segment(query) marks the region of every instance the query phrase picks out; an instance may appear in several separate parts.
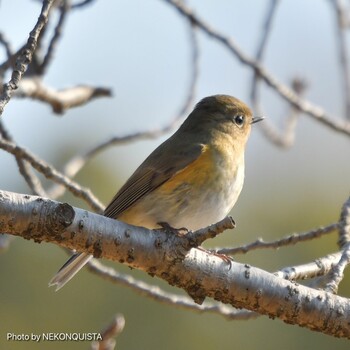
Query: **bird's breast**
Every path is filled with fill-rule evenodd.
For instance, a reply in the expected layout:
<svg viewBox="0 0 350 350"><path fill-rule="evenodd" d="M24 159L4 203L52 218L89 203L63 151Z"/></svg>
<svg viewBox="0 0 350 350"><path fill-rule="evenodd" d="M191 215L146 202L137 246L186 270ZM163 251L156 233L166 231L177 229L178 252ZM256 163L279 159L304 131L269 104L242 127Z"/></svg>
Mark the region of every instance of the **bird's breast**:
<svg viewBox="0 0 350 350"><path fill-rule="evenodd" d="M135 225L144 226L151 228L157 227L157 222L166 222L171 226L175 228L185 227L192 230L203 228L224 218L234 205L242 189L244 178L244 158L234 160L234 152L225 152L207 146L205 150L197 159L174 175L167 181L152 192L148 194L122 215L121 219Z"/></svg>

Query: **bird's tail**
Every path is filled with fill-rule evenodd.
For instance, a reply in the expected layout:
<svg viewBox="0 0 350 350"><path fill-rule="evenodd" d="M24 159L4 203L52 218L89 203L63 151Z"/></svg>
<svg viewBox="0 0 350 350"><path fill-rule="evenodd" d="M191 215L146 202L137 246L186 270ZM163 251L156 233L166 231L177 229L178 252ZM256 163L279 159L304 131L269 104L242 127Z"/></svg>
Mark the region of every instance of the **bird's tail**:
<svg viewBox="0 0 350 350"><path fill-rule="evenodd" d="M56 286L55 292L63 287L66 283L72 279L75 275L93 256L85 253L79 253L72 255L51 280L49 283L49 287Z"/></svg>

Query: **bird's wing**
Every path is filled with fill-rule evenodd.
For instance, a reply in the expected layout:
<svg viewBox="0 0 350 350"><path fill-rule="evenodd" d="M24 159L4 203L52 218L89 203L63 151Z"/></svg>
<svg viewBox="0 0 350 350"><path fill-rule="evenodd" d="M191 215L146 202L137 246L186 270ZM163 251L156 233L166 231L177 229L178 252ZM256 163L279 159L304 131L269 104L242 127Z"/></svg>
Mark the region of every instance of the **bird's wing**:
<svg viewBox="0 0 350 350"><path fill-rule="evenodd" d="M168 149L165 144L167 140L150 155L140 166L120 189L105 210L104 215L108 217L117 218L120 214L133 205L145 195L153 191L164 183L180 171L184 169L193 162L207 150L206 146L202 144L196 144L185 149L180 146L174 145L172 153L165 151Z"/></svg>
<svg viewBox="0 0 350 350"><path fill-rule="evenodd" d="M206 154L208 147L202 144L196 144L191 147L186 146L185 150L181 141L173 140L173 153L167 152L168 147L158 147L142 164L134 173L119 191L105 210L104 215L109 217L116 218L125 210L134 204L141 198L161 185L177 173L183 170L202 155ZM69 259L63 266L50 282L49 286L56 285L56 291L63 287L93 256L85 253L75 254L71 259Z"/></svg>

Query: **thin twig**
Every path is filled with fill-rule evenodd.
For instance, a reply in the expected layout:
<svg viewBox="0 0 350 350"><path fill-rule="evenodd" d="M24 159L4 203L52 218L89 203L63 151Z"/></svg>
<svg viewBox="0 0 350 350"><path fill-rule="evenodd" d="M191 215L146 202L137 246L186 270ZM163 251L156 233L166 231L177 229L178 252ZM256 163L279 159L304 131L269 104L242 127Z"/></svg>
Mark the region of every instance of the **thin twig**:
<svg viewBox="0 0 350 350"><path fill-rule="evenodd" d="M3 86L2 93L0 97L0 118L6 105L11 98L13 91L17 89L20 81L28 66L32 62L33 55L37 45L37 41L39 37L42 30L46 24L48 19L49 11L53 3L53 0L44 0L43 3L40 15L34 29L30 32L28 40L26 44L23 49L17 57L14 70L13 70L10 81Z"/></svg>
<svg viewBox="0 0 350 350"><path fill-rule="evenodd" d="M79 198L83 199L92 209L98 213L102 212L104 208L103 204L95 197L89 189L83 187L58 171L54 167L13 142L7 141L3 139L0 139L0 148L10 153L19 158L29 162L33 167L35 169L41 173L47 178L52 180L64 186L74 195Z"/></svg>
<svg viewBox="0 0 350 350"><path fill-rule="evenodd" d="M337 293L338 287L344 276L344 271L346 267L350 264L350 196L342 207L339 223L339 235L338 244L342 250L341 257L339 261L332 269L325 278L326 283L325 290L333 293Z"/></svg>
<svg viewBox="0 0 350 350"><path fill-rule="evenodd" d="M269 37L271 33L273 20L277 11L277 5L279 4L279 0L271 0L267 12L265 21L263 26L262 35L256 53L255 58L257 62L261 62L263 58L267 45ZM257 71L253 71L253 79L251 93L251 97L252 101L256 101L256 105L259 99L258 94L259 93L258 88L258 82L261 78Z"/></svg>
<svg viewBox="0 0 350 350"><path fill-rule="evenodd" d="M289 148L293 145L295 137L295 131L300 114L300 110L294 106L290 104L290 110L285 119L285 123L283 131L278 130L272 123L270 119L266 118L264 122L259 127L263 132L266 138L274 144L279 147L284 148ZM304 95L307 85L304 81L296 77L293 80L291 85L293 90L300 96ZM260 104L257 100L253 102L254 108L257 112L258 115L264 115Z"/></svg>
<svg viewBox="0 0 350 350"><path fill-rule="evenodd" d="M314 286L325 288L329 291L335 292L342 278L342 272L346 266L349 252L344 249L349 249L350 239L350 198L343 204L340 217L338 224L334 224L334 230L338 228L339 234L339 238L338 243L342 251L319 258L313 262L292 267L287 267L274 274L276 275L289 280L304 279L323 276L313 282ZM332 224L321 230L328 228L331 230Z"/></svg>
<svg viewBox="0 0 350 350"><path fill-rule="evenodd" d="M190 80L187 91L187 94L183 104L175 120L178 121L182 120L184 116L188 113L194 102L196 94L196 90L199 76L199 61L200 53L198 39L196 31L196 27L193 23L189 23L189 42L191 51L190 54L190 63L191 61L190 68ZM167 130L171 132L171 129Z"/></svg>
<svg viewBox="0 0 350 350"><path fill-rule="evenodd" d="M324 110L308 101L298 96L287 86L281 83L260 64L243 52L233 39L224 35L212 27L195 14L182 1L176 0L164 0L178 10L179 13L192 23L196 24L202 31L222 44L238 58L240 62L250 67L259 74L266 84L276 91L281 97L304 113L318 121L339 132L350 136L350 123L335 119L329 116Z"/></svg>
<svg viewBox="0 0 350 350"><path fill-rule="evenodd" d="M124 275L110 267L104 265L95 259L93 259L88 262L88 267L90 271L111 282L128 287L140 294L148 297L164 304L173 305L182 308L202 313L205 312L217 314L231 320L243 320L255 318L259 316L258 314L245 310L240 310L220 304L206 302L201 305L195 304L191 298L181 295L169 293L156 286L150 285L145 282L136 279L129 275Z"/></svg>
<svg viewBox="0 0 350 350"><path fill-rule="evenodd" d="M87 6L85 5L90 5L96 0L82 0L82 1L78 3L72 4L72 9L77 9Z"/></svg>
<svg viewBox="0 0 350 350"><path fill-rule="evenodd" d="M346 267L350 264L350 243L347 243L342 252L341 257L338 263L334 266L333 267L326 278L328 279L328 283L326 285L324 289L326 292L330 292L335 294L337 293L340 282L343 280L344 276L344 271Z"/></svg>
<svg viewBox="0 0 350 350"><path fill-rule="evenodd" d="M21 174L24 178L33 193L42 196L46 196L45 190L44 190L42 185L39 179L32 171L29 164L18 156L14 156L18 165L19 170ZM0 253L8 249L9 245L13 241L14 237L10 235L2 234L0 231ZM0 118L0 137L11 142L12 138L10 134L5 127L2 120Z"/></svg>
<svg viewBox="0 0 350 350"><path fill-rule="evenodd" d="M332 0L331 3L334 7L335 12L336 16L336 24L338 47L339 57L341 69L341 78L343 81L343 90L345 105L345 117L350 121L350 77L349 66L348 51L346 33L347 25L347 21L346 10L342 0Z"/></svg>
<svg viewBox="0 0 350 350"><path fill-rule="evenodd" d="M91 346L91 350L113 350L115 349L116 341L114 338L118 336L123 330L125 325L125 319L123 315L121 314L116 314L113 319L112 321L105 329L101 331L102 340L97 342L93 342Z"/></svg>
<svg viewBox="0 0 350 350"><path fill-rule="evenodd" d="M261 238L255 241L245 245L237 247L231 248L218 248L214 249L217 253L222 254L226 254L230 255L246 253L253 250L270 248L277 249L284 246L294 245L301 242L311 240L322 236L330 233L338 229L339 225L338 223L334 223L327 226L318 228L307 232L301 233L295 233L281 239L274 241L266 242Z"/></svg>
<svg viewBox="0 0 350 350"><path fill-rule="evenodd" d="M18 157L16 157L16 159L18 166L20 174L21 174L27 183L33 194L38 195L45 197L47 197L47 195L39 179L34 173L28 162L22 160Z"/></svg>
<svg viewBox="0 0 350 350"><path fill-rule="evenodd" d="M131 134L123 136L116 136L104 141L91 149L84 154L74 156L65 164L63 168L62 173L71 178L73 178L87 163L93 157L106 149L115 145L122 145L122 144L138 140L147 139L153 139L163 134L162 130L157 129L149 131L143 132L138 132ZM57 185L53 185L47 192L50 198L58 198L64 194L66 190L65 186Z"/></svg>
<svg viewBox="0 0 350 350"><path fill-rule="evenodd" d="M266 118L262 126L260 124L260 129L265 133L266 138L278 146L285 148L291 147L294 141L294 134L300 110L291 105L291 111L286 119L285 131L282 134L273 124L270 118ZM263 26L262 35L255 57L256 61L261 64L266 50L269 37L271 33L273 20L277 11L277 5L279 4L279 0L271 0L267 12L265 21ZM253 108L257 115L264 115L262 108L260 92L261 78L256 70L254 72L251 89L251 96ZM301 79L294 79L292 86L293 91L300 97L305 90L305 85Z"/></svg>
<svg viewBox="0 0 350 350"><path fill-rule="evenodd" d="M46 53L41 64L40 65L38 73L42 76L46 73L48 67L53 58L55 50L57 46L58 42L62 35L62 29L66 19L71 6L70 4L70 0L63 0L60 5L59 8L60 14L59 19L55 28L54 33L51 39Z"/></svg>
<svg viewBox="0 0 350 350"><path fill-rule="evenodd" d="M56 114L62 114L68 109L80 106L86 104L96 98L107 97L113 96L111 89L103 87L96 87L85 85L81 85L58 90L49 87L45 85L40 78L36 77L22 79L21 83L14 96L21 98L27 97L44 102L50 105Z"/></svg>
<svg viewBox="0 0 350 350"><path fill-rule="evenodd" d="M340 216L339 223L339 233L338 244L341 249L343 249L344 248L346 244L350 243L350 196L349 198L343 205Z"/></svg>
<svg viewBox="0 0 350 350"><path fill-rule="evenodd" d="M291 112L286 119L285 131L282 134L273 124L271 120L267 117L260 129L264 132L265 137L279 147L288 148L294 143L294 133L300 111L296 108L292 106L291 108ZM263 27L262 34L255 57L256 61L261 65L267 46L268 40L272 31L272 25L277 9L277 5L279 4L279 0L271 0L267 12ZM251 98L254 111L258 115L264 115L261 102L260 89L261 78L256 70L254 71L251 88ZM300 88L305 86L299 83L296 79L293 85L293 89L300 96L305 89Z"/></svg>
<svg viewBox="0 0 350 350"><path fill-rule="evenodd" d="M15 155L16 162L17 162L20 173L23 177L27 183L33 194L39 195L44 197L48 196L47 195L39 179L34 173L31 168L29 164L21 158L19 156ZM11 136L5 127L2 120L0 120L0 135L3 139L11 142L13 140Z"/></svg>
<svg viewBox="0 0 350 350"><path fill-rule="evenodd" d="M228 216L222 220L205 228L200 229L195 231L190 231L185 235L186 239L191 247L197 247L201 245L205 241L210 238L214 238L215 237L226 230L235 228L235 223L232 217Z"/></svg>
<svg viewBox="0 0 350 350"><path fill-rule="evenodd" d="M338 252L319 258L312 262L296 266L286 267L274 273L276 276L292 281L309 279L317 277L326 275L339 261L342 253ZM321 280L317 280L318 285L322 284Z"/></svg>

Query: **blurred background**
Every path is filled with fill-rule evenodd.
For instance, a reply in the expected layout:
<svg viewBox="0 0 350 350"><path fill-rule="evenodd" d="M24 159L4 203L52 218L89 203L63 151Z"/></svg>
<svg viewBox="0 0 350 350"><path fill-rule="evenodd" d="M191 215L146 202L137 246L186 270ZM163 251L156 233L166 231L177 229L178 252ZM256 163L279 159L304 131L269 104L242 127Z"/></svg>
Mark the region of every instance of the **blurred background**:
<svg viewBox="0 0 350 350"><path fill-rule="evenodd" d="M191 75L191 52L187 21L165 1L120 0L116 1L92 1L90 5L71 12L67 19L63 36L43 82L58 89L85 83L113 88L113 97L97 99L81 107L69 110L62 116L54 115L48 105L27 99L11 99L2 117L4 123L17 142L60 169L72 155L83 153L99 143L113 136L149 130L167 125L179 111L186 97ZM200 314L157 303L123 287L109 283L84 270L58 293L47 287L48 281L68 257L62 249L50 244L37 244L16 237L7 250L0 254L0 349L89 349L89 342L6 342L6 332L23 334L50 332L98 332L109 323L115 313L122 313L126 320L125 330L117 339L117 349L285 349L309 348L316 349L349 349L348 341L331 337L264 317L248 321L229 321L218 315ZM233 246L254 241L258 236L270 241L295 232L306 231L338 220L341 207L349 195L350 183L350 138L302 114L297 125L294 145L286 150L275 146L265 137L257 125L253 129L246 155L246 182L241 196L232 213L237 225L235 231L228 231L209 243L213 246ZM288 84L297 76L309 84L305 97L339 119L344 119L345 106L342 75L337 44L336 15L332 1L308 0L283 0L278 7L264 61L266 68L283 83ZM213 27L233 39L250 57L255 55L270 1L225 1L193 0L185 3ZM195 100L217 93L234 95L251 105L250 92L253 71L243 65L224 47L197 30L200 51L199 76ZM92 159L76 178L82 185L89 187L105 205L143 159L170 134L152 140L130 143L110 148ZM234 258L271 271L284 267L307 262L337 250L337 236L335 232L328 237L275 251L257 251ZM40 13L40 2L25 0L3 0L0 4L0 29L15 50L24 44ZM0 151L0 189L23 193L31 193L18 171L14 157ZM265 115L277 128L283 128L290 107L268 88L262 87L262 101ZM116 264L109 264L120 270L174 292L182 293L158 280ZM67 193L61 200L86 209L86 204ZM339 294L350 297L349 272L340 287ZM6 57L3 49L0 53L1 62Z"/></svg>

